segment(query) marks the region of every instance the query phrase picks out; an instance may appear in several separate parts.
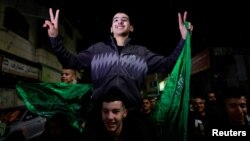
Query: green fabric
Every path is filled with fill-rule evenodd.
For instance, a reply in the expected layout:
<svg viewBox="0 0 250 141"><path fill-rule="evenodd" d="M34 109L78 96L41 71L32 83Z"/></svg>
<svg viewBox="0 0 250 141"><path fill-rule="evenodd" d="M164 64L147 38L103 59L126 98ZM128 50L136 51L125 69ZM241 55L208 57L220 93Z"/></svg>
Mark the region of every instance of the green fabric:
<svg viewBox="0 0 250 141"><path fill-rule="evenodd" d="M25 103L26 107L32 112L45 117L49 117L58 112L60 112L64 113L68 115L73 125L76 125L76 118L80 109L83 104L82 101L86 100L87 102L90 97L90 96L86 94L92 89L92 85L90 84L68 84L60 82L56 83L49 83L45 82L39 83L27 83L19 82L16 86L17 94L21 100Z"/></svg>
<svg viewBox="0 0 250 141"><path fill-rule="evenodd" d="M166 84L159 100L156 105L156 108L153 114L153 117L156 123L156 125L162 141L183 141L187 140L187 123L188 115L190 82L191 60L191 45L190 41L192 36L188 33L187 39L186 40L182 51L170 75L164 84Z"/></svg>

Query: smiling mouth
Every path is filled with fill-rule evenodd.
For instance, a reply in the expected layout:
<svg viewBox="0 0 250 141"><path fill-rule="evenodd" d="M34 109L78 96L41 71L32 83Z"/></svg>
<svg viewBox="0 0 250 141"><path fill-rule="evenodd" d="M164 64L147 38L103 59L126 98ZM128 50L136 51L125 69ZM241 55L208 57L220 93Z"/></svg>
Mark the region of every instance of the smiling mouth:
<svg viewBox="0 0 250 141"><path fill-rule="evenodd" d="M123 26L116 26L117 29L123 29L125 27Z"/></svg>
<svg viewBox="0 0 250 141"><path fill-rule="evenodd" d="M106 123L106 126L111 127L113 127L117 124L113 123Z"/></svg>

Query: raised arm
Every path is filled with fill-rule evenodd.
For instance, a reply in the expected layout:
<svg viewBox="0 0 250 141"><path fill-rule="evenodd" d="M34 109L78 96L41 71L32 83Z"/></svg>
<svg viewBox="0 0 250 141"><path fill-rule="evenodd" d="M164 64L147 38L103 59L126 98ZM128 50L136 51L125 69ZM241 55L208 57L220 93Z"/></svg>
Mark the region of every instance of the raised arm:
<svg viewBox="0 0 250 141"><path fill-rule="evenodd" d="M176 62L182 50L184 44L187 37L188 31L192 33L193 27L191 23L186 21L187 18L187 12L184 12L183 18L182 16L179 12L178 15L179 28L181 35L181 39L179 43L173 52L168 56L163 56L153 53L149 51L147 53L147 62L149 67L149 71L150 73L159 72L166 72L171 70ZM188 26L186 28L185 23L186 22L188 23Z"/></svg>
<svg viewBox="0 0 250 141"><path fill-rule="evenodd" d="M53 12L52 8L49 8L50 20L45 20L44 24L43 25L44 28L47 28L49 37L51 42L52 48L54 52L62 66L78 70L85 68L89 68L92 55L91 57L91 51L92 49L90 48L87 50L80 52L82 53L77 54L73 54L68 51L63 45L63 41L59 36L59 10L57 9L55 14L53 14Z"/></svg>
<svg viewBox="0 0 250 141"><path fill-rule="evenodd" d="M48 36L51 37L57 37L59 33L59 25L58 27L59 23L59 9L57 9L55 14L54 16L52 8L49 8L50 20L45 20L44 25L43 23L43 27L48 29Z"/></svg>

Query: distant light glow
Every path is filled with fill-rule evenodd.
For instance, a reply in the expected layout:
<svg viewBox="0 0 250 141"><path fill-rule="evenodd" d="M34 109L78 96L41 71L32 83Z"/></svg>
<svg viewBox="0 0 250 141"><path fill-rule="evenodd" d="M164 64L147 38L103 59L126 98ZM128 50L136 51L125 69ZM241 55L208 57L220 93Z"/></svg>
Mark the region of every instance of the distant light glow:
<svg viewBox="0 0 250 141"><path fill-rule="evenodd" d="M163 90L165 86L165 81L161 81L159 84L159 90L162 91L163 91Z"/></svg>

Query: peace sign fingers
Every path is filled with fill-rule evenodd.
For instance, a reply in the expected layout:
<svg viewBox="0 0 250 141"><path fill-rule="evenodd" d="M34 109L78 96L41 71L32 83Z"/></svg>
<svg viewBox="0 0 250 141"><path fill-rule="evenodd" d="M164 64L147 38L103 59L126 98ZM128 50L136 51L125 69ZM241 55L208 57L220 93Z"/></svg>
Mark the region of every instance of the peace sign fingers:
<svg viewBox="0 0 250 141"><path fill-rule="evenodd" d="M52 8L49 8L49 10L50 20L45 20L44 25L43 23L43 27L48 29L48 33L49 37L54 37L58 36L59 32L59 27L58 29L59 21L59 10L57 9L55 14L54 16Z"/></svg>
<svg viewBox="0 0 250 141"><path fill-rule="evenodd" d="M56 29L58 27L59 13L59 9L56 10L55 16L54 16L52 8L49 8L49 11L51 23L55 26Z"/></svg>
<svg viewBox="0 0 250 141"><path fill-rule="evenodd" d="M183 19L180 13L178 13L178 15L179 27L183 26L184 22L186 22L187 14L187 12L185 10L183 17Z"/></svg>

